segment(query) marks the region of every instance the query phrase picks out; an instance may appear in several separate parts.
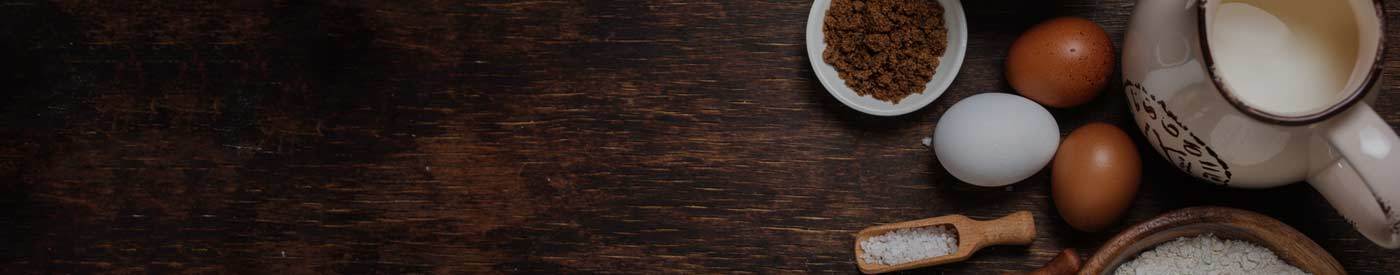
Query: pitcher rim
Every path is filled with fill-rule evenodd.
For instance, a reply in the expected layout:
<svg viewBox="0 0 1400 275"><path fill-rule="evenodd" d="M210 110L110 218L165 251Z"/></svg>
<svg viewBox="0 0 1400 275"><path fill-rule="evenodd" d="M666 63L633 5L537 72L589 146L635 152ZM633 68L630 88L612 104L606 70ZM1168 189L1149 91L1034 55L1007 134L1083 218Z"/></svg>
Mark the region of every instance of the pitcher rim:
<svg viewBox="0 0 1400 275"><path fill-rule="evenodd" d="M1270 113L1246 104L1225 86L1221 77L1216 74L1216 66L1209 45L1206 21L1207 12L1206 8L1208 3L1214 0L1198 0L1197 5L1197 20L1198 40L1207 74L1219 94L1234 107L1249 116L1262 121L1276 124L1293 126L1311 124L1325 120L1348 109L1361 100L1371 89L1379 79L1383 65L1383 59L1386 52L1386 36L1385 31L1387 27L1382 0L1372 0L1379 25L1377 29L1378 45L1368 73L1363 83L1339 102L1331 105L1320 111L1312 112L1298 116L1289 116Z"/></svg>

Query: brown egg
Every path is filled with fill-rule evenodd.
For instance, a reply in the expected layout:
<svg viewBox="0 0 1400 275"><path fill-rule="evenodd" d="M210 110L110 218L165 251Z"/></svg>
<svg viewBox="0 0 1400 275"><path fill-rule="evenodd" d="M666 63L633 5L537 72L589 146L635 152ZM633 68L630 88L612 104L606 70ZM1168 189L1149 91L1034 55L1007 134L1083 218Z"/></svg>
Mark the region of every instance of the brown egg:
<svg viewBox="0 0 1400 275"><path fill-rule="evenodd" d="M1115 126L1103 123L1091 123L1077 129L1068 135L1060 145L1052 163L1052 198L1059 213L1071 226L1081 231L1094 232L1104 229L1115 223L1128 209L1138 190L1141 172L1141 160L1135 146L1127 134Z"/></svg>
<svg viewBox="0 0 1400 275"><path fill-rule="evenodd" d="M1006 62L1006 77L1011 86L1022 95L1046 106L1061 108L1073 107L1092 100L1105 88L1114 69L1114 47L1107 33L1097 24L1086 19L1073 17L1063 17L1046 21L1032 27L1024 33L1012 44Z"/></svg>

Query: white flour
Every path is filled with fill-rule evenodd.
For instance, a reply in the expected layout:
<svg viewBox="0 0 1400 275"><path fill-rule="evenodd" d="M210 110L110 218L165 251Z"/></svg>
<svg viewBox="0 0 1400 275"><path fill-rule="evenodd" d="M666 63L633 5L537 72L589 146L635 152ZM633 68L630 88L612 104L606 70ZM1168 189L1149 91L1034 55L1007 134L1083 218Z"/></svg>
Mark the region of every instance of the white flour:
<svg viewBox="0 0 1400 275"><path fill-rule="evenodd" d="M867 238L859 243L864 253L861 260L867 263L877 263L885 265L894 265L951 254L957 251L958 240L956 234L943 226L931 226L908 229L899 229Z"/></svg>
<svg viewBox="0 0 1400 275"><path fill-rule="evenodd" d="M1264 274L1270 275L1307 274L1299 269L1284 262L1268 249L1244 241L1228 240L1221 240L1210 234L1189 238L1181 238L1161 244L1152 250L1142 253L1138 257L1119 266L1115 273L1119 275L1142 274L1212 274L1231 275Z"/></svg>

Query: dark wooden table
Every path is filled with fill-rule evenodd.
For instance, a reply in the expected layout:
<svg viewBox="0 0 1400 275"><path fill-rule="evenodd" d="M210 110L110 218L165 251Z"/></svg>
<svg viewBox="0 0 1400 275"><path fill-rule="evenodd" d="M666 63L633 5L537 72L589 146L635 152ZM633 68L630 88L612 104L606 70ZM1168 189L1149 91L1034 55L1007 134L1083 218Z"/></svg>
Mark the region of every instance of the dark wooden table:
<svg viewBox="0 0 1400 275"><path fill-rule="evenodd" d="M992 219L1018 210L1034 211L1040 235L1031 247L990 247L967 262L922 270L931 273L984 273L1033 269L1064 247L1077 247L1086 258L1125 224L1101 233L1079 233L1060 220L1049 199L1047 172L1007 188L976 188L951 178L920 143L950 104L976 93L1010 91L1000 71L1008 44L1030 24L1059 15L1082 15L1103 25L1120 46L1132 1L966 1L971 36L968 57L954 86L930 107L902 117L879 118L861 114L834 100L814 79L802 42L809 1L237 1L9 1L0 4L0 178L0 273L369 273L584 272L855 273L851 234L870 225L952 214ZM1253 210L1280 219L1316 240L1354 273L1394 273L1400 270L1400 252L1378 248L1354 231L1309 187L1302 184L1269 190L1227 190L1191 179L1150 151L1134 129L1120 88L1113 88L1085 107L1053 111L1064 133L1091 121L1106 121L1130 130L1145 157L1142 187L1126 224L1189 205L1221 205ZM1375 107L1392 126L1400 123L1400 74L1391 73ZM1400 72L1400 29L1390 28L1386 69ZM1387 20L1400 23L1400 10L1390 9Z"/></svg>

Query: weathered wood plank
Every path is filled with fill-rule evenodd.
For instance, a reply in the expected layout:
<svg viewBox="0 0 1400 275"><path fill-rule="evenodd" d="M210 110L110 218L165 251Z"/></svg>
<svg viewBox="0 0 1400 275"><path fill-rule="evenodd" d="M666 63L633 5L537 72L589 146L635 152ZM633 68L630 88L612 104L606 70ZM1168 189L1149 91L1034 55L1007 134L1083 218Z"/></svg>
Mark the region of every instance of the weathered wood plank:
<svg viewBox="0 0 1400 275"><path fill-rule="evenodd" d="M979 92L1009 91L1000 71L1007 46L1027 26L1054 16L1079 15L1101 23L1120 46L1132 1L968 1L970 48L961 75L943 98L920 112L892 119L859 114L831 98L812 77L801 38L810 2L800 1L268 1L156 1L141 3L18 0L0 4L0 79L7 87L0 100L0 244L0 270L4 273L178 272L255 273L665 272L854 273L851 234L869 225L957 213L992 219L1020 209L1033 211L1042 234L1031 247L990 247L969 261L922 271L961 273L1029 270L1051 259L1062 247L1077 247L1086 257L1123 225L1099 234L1076 233L1060 220L1048 199L1048 173L1008 188L975 188L950 178L920 143L951 103ZM1127 222L1141 221L1168 210L1195 205L1222 205L1254 210L1280 219L1312 237L1355 273L1392 273L1400 268L1396 252L1378 248L1353 231L1309 186L1298 185L1270 190L1227 190L1196 182L1145 150L1144 184ZM1114 89L1082 108L1053 111L1064 132L1094 120L1132 127L1121 90ZM1390 73L1375 107L1390 124L1400 126L1400 79ZM1400 69L1400 51L1388 51L1387 70ZM1400 47L1400 29L1391 28L1387 47ZM1400 3L1389 4L1388 19L1400 22Z"/></svg>

